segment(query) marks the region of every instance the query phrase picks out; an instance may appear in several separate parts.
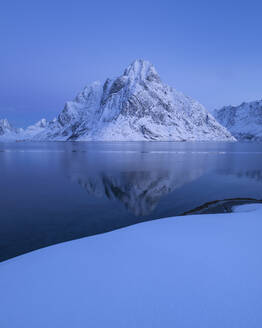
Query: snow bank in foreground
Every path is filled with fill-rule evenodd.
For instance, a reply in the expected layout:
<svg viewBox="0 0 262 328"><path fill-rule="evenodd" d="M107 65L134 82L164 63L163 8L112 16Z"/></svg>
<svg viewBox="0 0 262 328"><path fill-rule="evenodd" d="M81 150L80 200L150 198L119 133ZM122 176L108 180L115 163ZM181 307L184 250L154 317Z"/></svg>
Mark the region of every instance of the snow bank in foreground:
<svg viewBox="0 0 262 328"><path fill-rule="evenodd" d="M235 206L232 208L233 212L237 213L246 212L250 212L260 210L260 209L262 205L259 203L254 203L252 204L247 204L239 206Z"/></svg>
<svg viewBox="0 0 262 328"><path fill-rule="evenodd" d="M262 224L262 206L253 211L229 214L191 216L151 221L116 231L50 247L18 257L0 264L0 326L5 328L90 327L151 327L187 327L260 328L262 324L262 262L261 258L262 240L261 236Z"/></svg>

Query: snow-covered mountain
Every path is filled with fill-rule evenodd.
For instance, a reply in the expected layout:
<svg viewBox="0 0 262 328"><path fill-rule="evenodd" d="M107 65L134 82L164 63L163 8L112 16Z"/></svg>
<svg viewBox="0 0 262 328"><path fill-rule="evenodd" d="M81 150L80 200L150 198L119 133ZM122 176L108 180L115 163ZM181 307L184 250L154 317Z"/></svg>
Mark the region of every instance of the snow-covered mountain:
<svg viewBox="0 0 262 328"><path fill-rule="evenodd" d="M43 132L49 126L50 122L47 122L47 120L43 118L44 119L42 119L33 125L30 126L25 129L20 136L20 138L25 139L32 139L37 135Z"/></svg>
<svg viewBox="0 0 262 328"><path fill-rule="evenodd" d="M32 140L36 137L35 136L40 134L44 131L45 131L47 127L51 126L52 122L53 121L49 122L48 123L46 119L42 119L33 125L29 126L25 129L19 128L15 128L9 123L7 119L3 119L1 120L0 121L0 141L2 140L6 141L19 140Z"/></svg>
<svg viewBox="0 0 262 328"><path fill-rule="evenodd" d="M21 134L22 136L23 130L24 129L17 129L12 126L8 121L7 119L0 119L0 140L14 140L20 137Z"/></svg>
<svg viewBox="0 0 262 328"><path fill-rule="evenodd" d="M153 65L143 60L137 60L127 67L122 75L114 79L107 79L104 84L96 82L87 87L72 101L66 103L64 108L57 118L50 122L42 120L35 125L28 128L20 134L20 139L47 140L74 140L121 141L157 140L162 141L207 141L211 140L224 141L231 141L235 140L227 130L214 119L201 104L170 87L162 82Z"/></svg>
<svg viewBox="0 0 262 328"><path fill-rule="evenodd" d="M154 67L148 61L136 60L124 71L123 75L114 79L107 79L103 85L97 82L87 87L72 101L66 103L64 108L56 120L49 122L44 130L38 134L34 135L33 139L44 140L99 140L110 141L147 140L179 141L190 140L217 140L230 141L234 140L230 133L213 118L202 105L170 87L162 83L160 78Z"/></svg>
<svg viewBox="0 0 262 328"><path fill-rule="evenodd" d="M262 100L245 103L240 104L242 105L236 106L226 106L218 110L215 110L214 113L215 118L224 126L239 140L262 141Z"/></svg>

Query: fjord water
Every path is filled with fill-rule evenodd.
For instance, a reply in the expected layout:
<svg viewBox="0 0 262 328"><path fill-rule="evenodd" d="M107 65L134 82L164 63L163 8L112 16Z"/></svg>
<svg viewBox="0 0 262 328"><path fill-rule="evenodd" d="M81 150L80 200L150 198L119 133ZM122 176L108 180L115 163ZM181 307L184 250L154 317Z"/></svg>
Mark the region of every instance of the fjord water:
<svg viewBox="0 0 262 328"><path fill-rule="evenodd" d="M50 142L44 143L20 142L18 143L0 143L0 168L1 174L0 209L0 261L52 244L105 232L143 221L182 214L208 202L230 198L247 198L262 199L262 143L197 143L153 142Z"/></svg>

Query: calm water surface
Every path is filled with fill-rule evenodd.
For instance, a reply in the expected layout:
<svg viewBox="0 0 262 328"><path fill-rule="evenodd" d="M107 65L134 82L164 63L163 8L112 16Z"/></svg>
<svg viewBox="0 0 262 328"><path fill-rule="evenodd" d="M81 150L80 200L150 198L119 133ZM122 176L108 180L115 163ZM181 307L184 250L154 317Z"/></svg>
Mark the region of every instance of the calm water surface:
<svg viewBox="0 0 262 328"><path fill-rule="evenodd" d="M123 143L82 142L62 143L24 143L0 143L0 256L0 261L46 246L61 242L108 231L147 220L182 214L208 202L230 198L247 198L262 199L262 144L248 143L145 143L141 142Z"/></svg>

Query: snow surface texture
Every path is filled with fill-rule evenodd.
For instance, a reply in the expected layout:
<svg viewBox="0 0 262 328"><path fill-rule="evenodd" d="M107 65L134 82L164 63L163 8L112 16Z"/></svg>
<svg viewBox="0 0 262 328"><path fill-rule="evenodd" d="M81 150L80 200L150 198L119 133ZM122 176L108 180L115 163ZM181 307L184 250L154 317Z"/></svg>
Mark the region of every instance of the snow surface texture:
<svg viewBox="0 0 262 328"><path fill-rule="evenodd" d="M238 106L225 106L219 110L215 110L214 113L215 118L233 134L238 140L255 141L262 141L262 100L256 101L247 103L243 103Z"/></svg>
<svg viewBox="0 0 262 328"><path fill-rule="evenodd" d="M74 100L66 103L63 110L56 119L45 124L44 129L28 129L19 137L23 139L46 140L115 141L141 141L145 140L176 141L231 141L235 140L228 131L217 122L206 110L201 104L170 87L162 83L160 78L153 65L143 60L136 60L124 71L123 75L114 79L107 79L103 85L99 82L95 82L90 86L86 87Z"/></svg>
<svg viewBox="0 0 262 328"><path fill-rule="evenodd" d="M260 251L262 246L261 232L262 226L262 207L256 206L256 211L214 215L201 215L164 219L147 222L111 232L53 246L30 253L7 261L0 264L0 326L9 328L84 327L99 328L103 327L126 328L148 327L219 328L262 328L262 264Z"/></svg>

